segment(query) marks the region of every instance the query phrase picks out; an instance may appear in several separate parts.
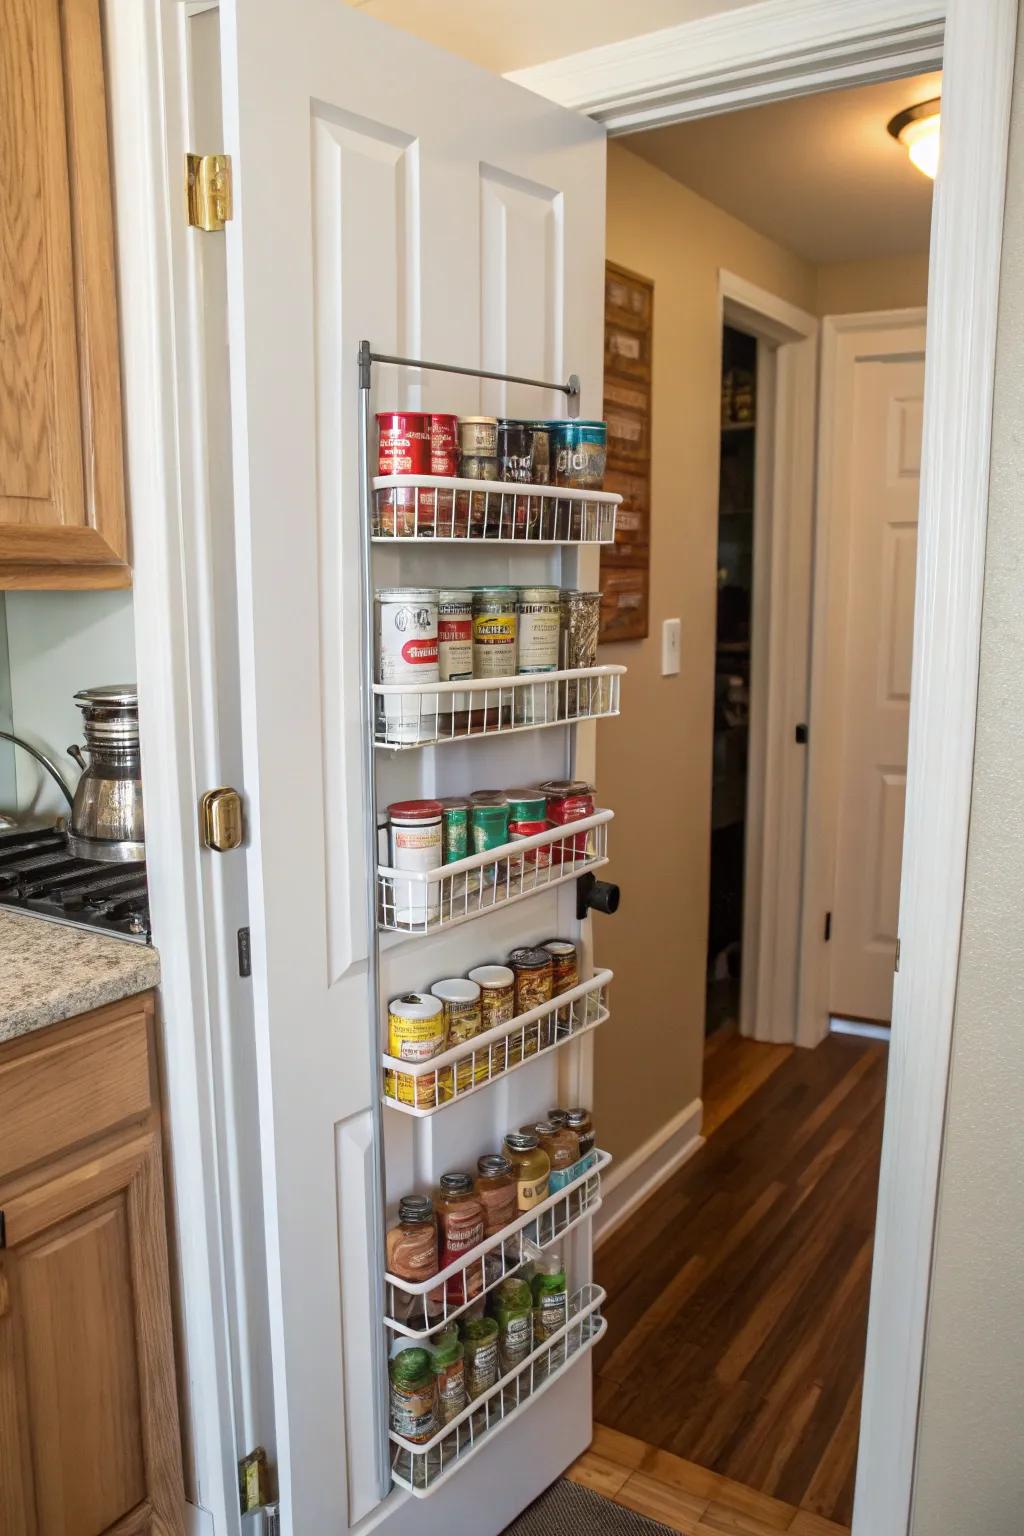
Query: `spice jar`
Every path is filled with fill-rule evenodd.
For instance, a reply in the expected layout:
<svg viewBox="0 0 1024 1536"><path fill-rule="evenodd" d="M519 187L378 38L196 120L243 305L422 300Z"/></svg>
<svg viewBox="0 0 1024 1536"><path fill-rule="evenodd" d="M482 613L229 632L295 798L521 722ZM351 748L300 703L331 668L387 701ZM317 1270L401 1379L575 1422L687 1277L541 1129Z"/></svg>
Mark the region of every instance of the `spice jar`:
<svg viewBox="0 0 1024 1536"><path fill-rule="evenodd" d="M518 1214L515 1175L510 1161L500 1154L488 1154L478 1159L477 1170L476 1191L483 1205L485 1237L492 1237L516 1220Z"/></svg>
<svg viewBox="0 0 1024 1536"><path fill-rule="evenodd" d="M518 628L516 669L519 676L531 676L558 670L560 645L561 605L559 589L552 586L521 587L518 593ZM558 684L535 682L531 687L518 689L516 693L516 719L519 723L535 725L551 723L558 718Z"/></svg>
<svg viewBox="0 0 1024 1536"><path fill-rule="evenodd" d="M389 1365L390 1387L390 1423L392 1431L414 1444L425 1444L438 1432L437 1390L429 1350L419 1347L403 1349L391 1359Z"/></svg>
<svg viewBox="0 0 1024 1536"><path fill-rule="evenodd" d="M467 416L458 418L458 445L461 456L496 458L497 453L498 437L498 427L497 418L488 416Z"/></svg>
<svg viewBox="0 0 1024 1536"><path fill-rule="evenodd" d="M600 624L601 593L562 590L560 604L560 663L562 671L596 667ZM567 679L566 690L566 718L587 718L607 708L605 679Z"/></svg>
<svg viewBox="0 0 1024 1536"><path fill-rule="evenodd" d="M471 980L455 978L435 983L431 989L433 996L442 1001L446 1028L447 1049L465 1045L482 1032L480 1001L480 987ZM457 1084L459 1092L464 1092L471 1084L474 1074L473 1063L468 1059L457 1064ZM475 1063L475 1082L486 1081L490 1073L486 1048Z"/></svg>
<svg viewBox="0 0 1024 1536"><path fill-rule="evenodd" d="M506 791L510 811L509 828L509 842L515 842L546 831L548 827L546 796L537 788L516 788ZM551 860L550 847L542 845L525 851L522 861L525 866L538 869L549 867Z"/></svg>
<svg viewBox="0 0 1024 1536"><path fill-rule="evenodd" d="M558 1126L549 1121L542 1121L536 1127L540 1146L547 1154L550 1162L549 1183L549 1193L554 1194L573 1181L575 1165L579 1162L579 1140L575 1131L566 1126Z"/></svg>
<svg viewBox="0 0 1024 1536"><path fill-rule="evenodd" d="M430 475L453 477L458 474L458 449L457 434L458 418L454 415L433 413L429 416L430 448ZM449 488L420 488L418 504L418 531L421 536L452 537L453 531L454 491Z"/></svg>
<svg viewBox="0 0 1024 1536"><path fill-rule="evenodd" d="M497 428L497 452L500 481L535 485L534 464L534 432L527 422L509 419L500 419ZM505 537L535 538L539 517L539 500L526 493L503 499L503 513L510 503L515 527L503 529Z"/></svg>
<svg viewBox="0 0 1024 1536"><path fill-rule="evenodd" d="M438 1335L432 1351L432 1367L437 1389L437 1406L440 1425L444 1426L452 1422L466 1408L468 1400L465 1371L465 1349L455 1326L451 1325Z"/></svg>
<svg viewBox="0 0 1024 1536"><path fill-rule="evenodd" d="M508 967L499 965L484 965L469 972L469 979L477 983L481 989L482 1033L509 1023L514 1016L514 974ZM508 1040L503 1038L492 1045L493 1069L495 1073L505 1070L508 1045Z"/></svg>
<svg viewBox="0 0 1024 1536"><path fill-rule="evenodd" d="M397 1224L388 1231L386 1238L386 1267L390 1275L410 1283L419 1283L438 1272L440 1267L437 1224L432 1200L426 1196L411 1195L400 1199ZM395 1317L400 1321L407 1321L415 1314L417 1319L427 1319L440 1313L442 1305L441 1289L413 1297L395 1287L393 1294Z"/></svg>
<svg viewBox="0 0 1024 1536"><path fill-rule="evenodd" d="M471 797L471 815L470 828L474 853L485 853L506 845L509 840L509 805L504 793L489 791L477 791ZM507 868L507 860L496 860L481 867L479 872L482 884L491 885L504 880Z"/></svg>
<svg viewBox="0 0 1024 1536"><path fill-rule="evenodd" d="M473 633L473 677L479 679L504 678L515 676L517 655L518 615L518 589L509 585L475 588L472 603Z"/></svg>
<svg viewBox="0 0 1024 1536"><path fill-rule="evenodd" d="M596 1161L596 1137L590 1112L584 1108L573 1108L568 1113L568 1124L575 1132L578 1138L582 1173Z"/></svg>
<svg viewBox="0 0 1024 1536"><path fill-rule="evenodd" d="M435 869L442 864L442 806L437 800L410 800L391 804L388 808L388 820L391 867L396 870L423 872ZM397 926L423 929L440 910L439 882L404 880L396 876L390 880L386 901L392 904L387 914Z"/></svg>
<svg viewBox="0 0 1024 1536"><path fill-rule="evenodd" d="M550 1001L552 997L553 973L552 959L547 950L540 948L521 948L512 952L508 962L515 975L516 997L516 1014L521 1015ZM530 1026L524 1054L533 1055L539 1047L550 1043L551 1020L547 1015Z"/></svg>
<svg viewBox="0 0 1024 1536"><path fill-rule="evenodd" d="M399 1059L414 1062L422 1062L442 1053L447 1047L447 1031L442 1003L432 995L418 993L407 993L389 1003L388 1054ZM437 1100L436 1073L417 1077L388 1070L385 1075L385 1090L388 1096L418 1108L433 1108Z"/></svg>
<svg viewBox="0 0 1024 1536"><path fill-rule="evenodd" d="M552 939L545 942L543 946L552 957L553 969L553 995L557 996L577 986L579 981L576 945L570 941ZM556 1018L559 1025L568 1025L572 1021L572 1004L558 1010ZM584 1007L587 999L583 999Z"/></svg>
<svg viewBox="0 0 1024 1536"><path fill-rule="evenodd" d="M381 588L375 595L375 639L377 680L383 684L394 685L411 690L376 697L376 730L390 743L411 743L433 739L436 733L437 695L432 693L422 694L411 691L419 685L436 683L439 679L437 592L433 589L417 587Z"/></svg>
<svg viewBox="0 0 1024 1536"><path fill-rule="evenodd" d="M546 1341L568 1322L566 1273L564 1262L560 1254L550 1251L543 1254L534 1262L531 1286L533 1302L533 1332L535 1345Z"/></svg>
<svg viewBox="0 0 1024 1536"><path fill-rule="evenodd" d="M602 490L607 456L607 426L605 422L573 420L562 420L555 425L552 432L552 445L554 457L554 483L559 486L591 490Z"/></svg>
<svg viewBox="0 0 1024 1536"><path fill-rule="evenodd" d="M461 1330L465 1362L465 1377L468 1399L473 1401L494 1387L498 1379L498 1342L499 1326L497 1320L492 1317L475 1318L462 1322Z"/></svg>
<svg viewBox="0 0 1024 1536"><path fill-rule="evenodd" d="M442 813L442 846L444 863L452 863L466 857L470 851L469 842L470 803L467 798L458 796L441 799Z"/></svg>
<svg viewBox="0 0 1024 1536"><path fill-rule="evenodd" d="M583 781L552 781L541 784L540 788L546 796L548 822L555 826L568 826L573 822L593 815L595 810L592 786ZM589 833L583 832L571 838L564 837L552 847L552 860L556 863L586 858L590 844Z"/></svg>
<svg viewBox="0 0 1024 1536"><path fill-rule="evenodd" d="M442 1174L440 1181L440 1195L437 1212L439 1239L439 1269L444 1270L482 1242L484 1237L484 1208L475 1191L472 1176L461 1171ZM446 1292L449 1303L457 1305L481 1293L484 1281L482 1264L477 1262L447 1280Z"/></svg>
<svg viewBox="0 0 1024 1536"><path fill-rule="evenodd" d="M552 423L547 421L528 421L521 424L531 433L531 471L534 485L553 485L551 446ZM539 529L539 537L549 537L553 536Z"/></svg>
<svg viewBox="0 0 1024 1536"><path fill-rule="evenodd" d="M473 674L472 629L472 590L442 587L437 594L438 680L443 683L470 680ZM444 737L464 734L469 726L470 694L464 691L437 694L437 734Z"/></svg>
<svg viewBox="0 0 1024 1536"><path fill-rule="evenodd" d="M377 413L378 435L378 474L382 476L421 475L430 472L430 436L429 417L419 412ZM372 528L374 536L411 537L416 533L417 511L417 492L412 488L391 487L376 491Z"/></svg>
<svg viewBox="0 0 1024 1536"><path fill-rule="evenodd" d="M516 1177L517 1205L520 1214L530 1210L547 1198L550 1163L547 1153L541 1148L536 1131L510 1131L505 1136L504 1151L513 1168Z"/></svg>
<svg viewBox="0 0 1024 1536"><path fill-rule="evenodd" d="M456 492L455 511L457 537L483 538L500 536L502 494L485 490L471 491L462 489ZM494 457L464 456L460 460L459 473L461 479L498 482L498 460Z"/></svg>
<svg viewBox="0 0 1024 1536"><path fill-rule="evenodd" d="M507 1374L523 1362L531 1352L533 1343L532 1330L533 1301L531 1287L524 1278L512 1277L504 1279L492 1294L491 1309L498 1323L498 1355L501 1374Z"/></svg>

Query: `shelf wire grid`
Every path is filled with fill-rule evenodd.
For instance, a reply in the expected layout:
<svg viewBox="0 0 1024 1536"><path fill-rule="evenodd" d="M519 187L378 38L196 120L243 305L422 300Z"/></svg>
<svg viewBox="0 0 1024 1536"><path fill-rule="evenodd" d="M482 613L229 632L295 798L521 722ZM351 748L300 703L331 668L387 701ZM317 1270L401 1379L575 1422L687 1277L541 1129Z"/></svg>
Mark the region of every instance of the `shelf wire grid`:
<svg viewBox="0 0 1024 1536"><path fill-rule="evenodd" d="M477 917L574 878L607 862L608 823L614 818L611 810L601 809L586 817L429 870L404 870L385 865L378 866L378 924L381 929L416 935L433 933Z"/></svg>
<svg viewBox="0 0 1024 1536"><path fill-rule="evenodd" d="M377 542L464 543L480 541L521 544L614 544L617 509L622 498L609 492L435 476L378 476L373 479L374 497L371 537Z"/></svg>
<svg viewBox="0 0 1024 1536"><path fill-rule="evenodd" d="M541 1251L564 1238L568 1232L596 1213L601 1204L601 1176L612 1160L609 1153L595 1148L583 1161L589 1163L576 1178L440 1272L421 1282L408 1282L386 1273L386 1329L416 1340L425 1340L443 1329Z"/></svg>
<svg viewBox="0 0 1024 1536"><path fill-rule="evenodd" d="M428 1117L486 1087L489 1083L546 1053L555 1050L605 1022L609 1018L608 995L613 972L606 969L539 1006L426 1061L412 1062L384 1053L384 1103L389 1107L417 1118Z"/></svg>
<svg viewBox="0 0 1024 1536"><path fill-rule="evenodd" d="M400 750L560 725L570 725L620 714L620 681L626 667L609 665L499 678L425 683L412 686L378 683L373 686L376 703L375 745Z"/></svg>
<svg viewBox="0 0 1024 1536"><path fill-rule="evenodd" d="M423 1445L416 1445L391 1432L393 1480L419 1498L435 1492L447 1479L597 1343L607 1327L600 1310L607 1294L597 1284L588 1284L569 1297L567 1322L560 1330L531 1351L530 1355Z"/></svg>

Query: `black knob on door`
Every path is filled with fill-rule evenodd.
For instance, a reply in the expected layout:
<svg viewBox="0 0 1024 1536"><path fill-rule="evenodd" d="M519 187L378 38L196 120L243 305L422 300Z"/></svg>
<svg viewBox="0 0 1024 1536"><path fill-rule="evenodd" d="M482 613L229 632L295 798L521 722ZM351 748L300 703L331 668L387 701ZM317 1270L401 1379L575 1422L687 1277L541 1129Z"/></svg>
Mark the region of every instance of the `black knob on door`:
<svg viewBox="0 0 1024 1536"><path fill-rule="evenodd" d="M589 909L607 914L613 914L618 910L620 899L620 889L617 884L599 880L591 873L580 877L577 883L577 916L580 921L587 917Z"/></svg>

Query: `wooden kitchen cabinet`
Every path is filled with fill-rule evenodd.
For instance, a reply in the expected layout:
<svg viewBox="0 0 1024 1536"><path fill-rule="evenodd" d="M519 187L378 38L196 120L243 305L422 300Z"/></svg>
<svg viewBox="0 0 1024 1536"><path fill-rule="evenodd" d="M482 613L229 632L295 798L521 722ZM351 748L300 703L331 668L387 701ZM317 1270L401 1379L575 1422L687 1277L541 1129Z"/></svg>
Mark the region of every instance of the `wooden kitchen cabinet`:
<svg viewBox="0 0 1024 1536"><path fill-rule="evenodd" d="M0 1171L4 1240L0 1253L0 1536L181 1536L184 1504L171 1326L160 1132L152 1044L152 997L145 995L0 1047ZM59 1128L62 1146L31 1167L9 1171L16 1157L36 1156Z"/></svg>
<svg viewBox="0 0 1024 1536"><path fill-rule="evenodd" d="M0 588L126 587L131 581L126 524L112 210L99 0L0 0L0 347Z"/></svg>

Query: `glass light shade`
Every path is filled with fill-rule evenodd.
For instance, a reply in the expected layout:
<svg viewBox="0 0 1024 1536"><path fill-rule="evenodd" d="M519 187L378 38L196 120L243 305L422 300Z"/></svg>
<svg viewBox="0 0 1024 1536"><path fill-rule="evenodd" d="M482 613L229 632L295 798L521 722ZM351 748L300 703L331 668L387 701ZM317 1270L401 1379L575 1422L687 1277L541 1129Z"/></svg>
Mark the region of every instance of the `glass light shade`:
<svg viewBox="0 0 1024 1536"><path fill-rule="evenodd" d="M900 141L906 149L912 163L923 173L934 180L938 169L940 149L940 116L938 112L931 116L921 118L906 125L900 135Z"/></svg>

